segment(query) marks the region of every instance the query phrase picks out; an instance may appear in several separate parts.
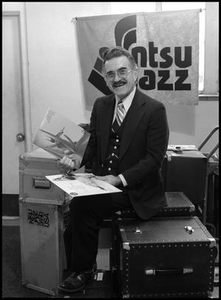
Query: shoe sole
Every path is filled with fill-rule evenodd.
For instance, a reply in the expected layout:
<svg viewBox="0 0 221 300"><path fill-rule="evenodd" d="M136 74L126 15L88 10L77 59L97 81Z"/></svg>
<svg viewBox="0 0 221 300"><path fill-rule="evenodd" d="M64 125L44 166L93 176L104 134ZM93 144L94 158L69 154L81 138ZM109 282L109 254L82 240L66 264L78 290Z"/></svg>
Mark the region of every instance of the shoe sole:
<svg viewBox="0 0 221 300"><path fill-rule="evenodd" d="M80 287L77 289L72 290L63 288L58 286L58 289L64 292L69 293L74 293L79 291L85 288L85 284L84 286Z"/></svg>
<svg viewBox="0 0 221 300"><path fill-rule="evenodd" d="M59 286L58 285L58 289L64 292L69 293L74 293L84 289L86 285L88 283L92 282L94 278L91 278L87 283L82 286L77 289L72 290L63 288Z"/></svg>

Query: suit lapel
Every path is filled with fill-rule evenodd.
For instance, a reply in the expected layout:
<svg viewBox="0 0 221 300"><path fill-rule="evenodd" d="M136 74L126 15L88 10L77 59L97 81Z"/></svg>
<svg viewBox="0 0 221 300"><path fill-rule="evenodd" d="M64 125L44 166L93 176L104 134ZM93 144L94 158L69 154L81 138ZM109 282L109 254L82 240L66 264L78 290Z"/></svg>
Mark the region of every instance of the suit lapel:
<svg viewBox="0 0 221 300"><path fill-rule="evenodd" d="M146 101L139 97L139 91L137 91L135 95L130 108L128 112L125 120L125 124L123 136L121 143L120 159L120 161L126 152L133 138L135 131L144 113L144 108L143 106L145 105Z"/></svg>
<svg viewBox="0 0 221 300"><path fill-rule="evenodd" d="M107 99L105 101L101 109L100 124L101 138L102 136L101 143L101 150L102 161L103 163L106 158L106 155L109 141L110 129L110 127L112 122L114 107L115 101L115 97L116 96L112 95Z"/></svg>
<svg viewBox="0 0 221 300"><path fill-rule="evenodd" d="M137 90L129 110L126 117L125 122L123 137L121 143L120 160L124 156L133 138L135 131L144 113L144 106L146 103L146 101L142 99L144 98L139 96L140 94L139 90ZM105 161L108 147L110 131L110 129L112 122L114 108L115 100L115 96L111 95L109 98L105 99L103 104L101 108L100 121L100 129L102 138L101 141L101 157L103 162Z"/></svg>

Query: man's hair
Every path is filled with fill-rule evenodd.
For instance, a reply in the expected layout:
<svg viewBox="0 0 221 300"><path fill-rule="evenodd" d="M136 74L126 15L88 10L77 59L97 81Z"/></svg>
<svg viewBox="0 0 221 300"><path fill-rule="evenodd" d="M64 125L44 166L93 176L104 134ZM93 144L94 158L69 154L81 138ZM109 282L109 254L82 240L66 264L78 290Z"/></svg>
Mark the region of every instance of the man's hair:
<svg viewBox="0 0 221 300"><path fill-rule="evenodd" d="M103 52L103 70L105 65L106 61L111 60L113 58L124 56L128 58L128 59L131 63L133 69L135 69L137 66L133 56L130 53L130 52L119 46L117 46L109 48Z"/></svg>

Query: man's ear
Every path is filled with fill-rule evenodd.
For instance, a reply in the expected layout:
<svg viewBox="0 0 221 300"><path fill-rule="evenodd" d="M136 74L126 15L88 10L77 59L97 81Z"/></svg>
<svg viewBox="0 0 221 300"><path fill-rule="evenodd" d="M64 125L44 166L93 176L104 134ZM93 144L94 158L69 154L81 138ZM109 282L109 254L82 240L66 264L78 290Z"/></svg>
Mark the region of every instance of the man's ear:
<svg viewBox="0 0 221 300"><path fill-rule="evenodd" d="M133 69L133 74L134 82L137 83L138 81L138 71L136 68L134 71Z"/></svg>

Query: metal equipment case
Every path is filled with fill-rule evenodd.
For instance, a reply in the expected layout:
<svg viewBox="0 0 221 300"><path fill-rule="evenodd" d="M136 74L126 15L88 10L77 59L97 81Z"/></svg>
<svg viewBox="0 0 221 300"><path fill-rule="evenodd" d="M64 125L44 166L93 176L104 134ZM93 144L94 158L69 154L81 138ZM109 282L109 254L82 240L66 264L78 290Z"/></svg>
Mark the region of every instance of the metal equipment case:
<svg viewBox="0 0 221 300"><path fill-rule="evenodd" d="M22 281L22 284L29 288L31 288L48 294L55 295L57 294L57 286L61 281L63 270L66 266L65 251L63 241L64 222L65 214L68 208L64 205L50 204L35 201L35 203L30 202L26 199L25 201L20 201L20 226L21 248Z"/></svg>
<svg viewBox="0 0 221 300"><path fill-rule="evenodd" d="M166 197L167 201L167 206L161 208L159 212L157 213L157 217L166 216L164 217L175 216L190 216L195 214L195 207L193 204L186 195L182 192L176 192L178 191L174 192L165 192ZM125 218L138 218L136 212L132 209L125 209L116 213L116 217Z"/></svg>
<svg viewBox="0 0 221 300"><path fill-rule="evenodd" d="M157 217L166 216L166 217L173 216L190 216L195 214L195 207L194 205L186 195L182 192L165 192L167 201L167 206L163 208L158 212Z"/></svg>
<svg viewBox="0 0 221 300"><path fill-rule="evenodd" d="M205 195L205 191L207 168L207 157L197 150L184 150L180 153L168 150L163 164L163 169L162 173L164 174L165 190L168 192L175 191L182 191L190 200L194 204L196 208L203 203Z"/></svg>
<svg viewBox="0 0 221 300"><path fill-rule="evenodd" d="M46 203L58 203L62 204L64 201L65 193L60 189L44 177L47 175L52 175L59 174L63 171L59 167L57 160L54 156L48 153L42 149L39 148L33 151L25 153L19 157L19 196L23 199L28 199L29 202L35 202L36 199L46 200Z"/></svg>
<svg viewBox="0 0 221 300"><path fill-rule="evenodd" d="M19 197L20 228L21 250L22 280L22 284L28 287L48 294L57 295L57 287L61 280L63 270L66 266L65 251L63 241L63 232L67 222L69 209L68 204L69 200L66 194L60 189L48 181L44 175L61 174L58 166L56 158L41 149L36 150L25 154L19 157Z"/></svg>
<svg viewBox="0 0 221 300"><path fill-rule="evenodd" d="M152 218L161 217L170 217L187 216L191 216L195 215L195 207L189 199L185 195L183 192L166 192L167 206L161 208L157 215L156 215ZM112 258L111 265L112 269L116 269L116 264L117 246L117 242L118 220L140 220L137 215L135 211L132 209L124 209L124 210L116 212L112 219L112 253L110 254Z"/></svg>
<svg viewBox="0 0 221 300"><path fill-rule="evenodd" d="M214 268L215 259L217 254L216 242L201 222L198 217L187 217L159 218L155 218L149 221L129 220L118 220L118 253L117 268L119 287L119 294L125 298L135 297L145 298L200 297L207 297L209 293L213 290Z"/></svg>

